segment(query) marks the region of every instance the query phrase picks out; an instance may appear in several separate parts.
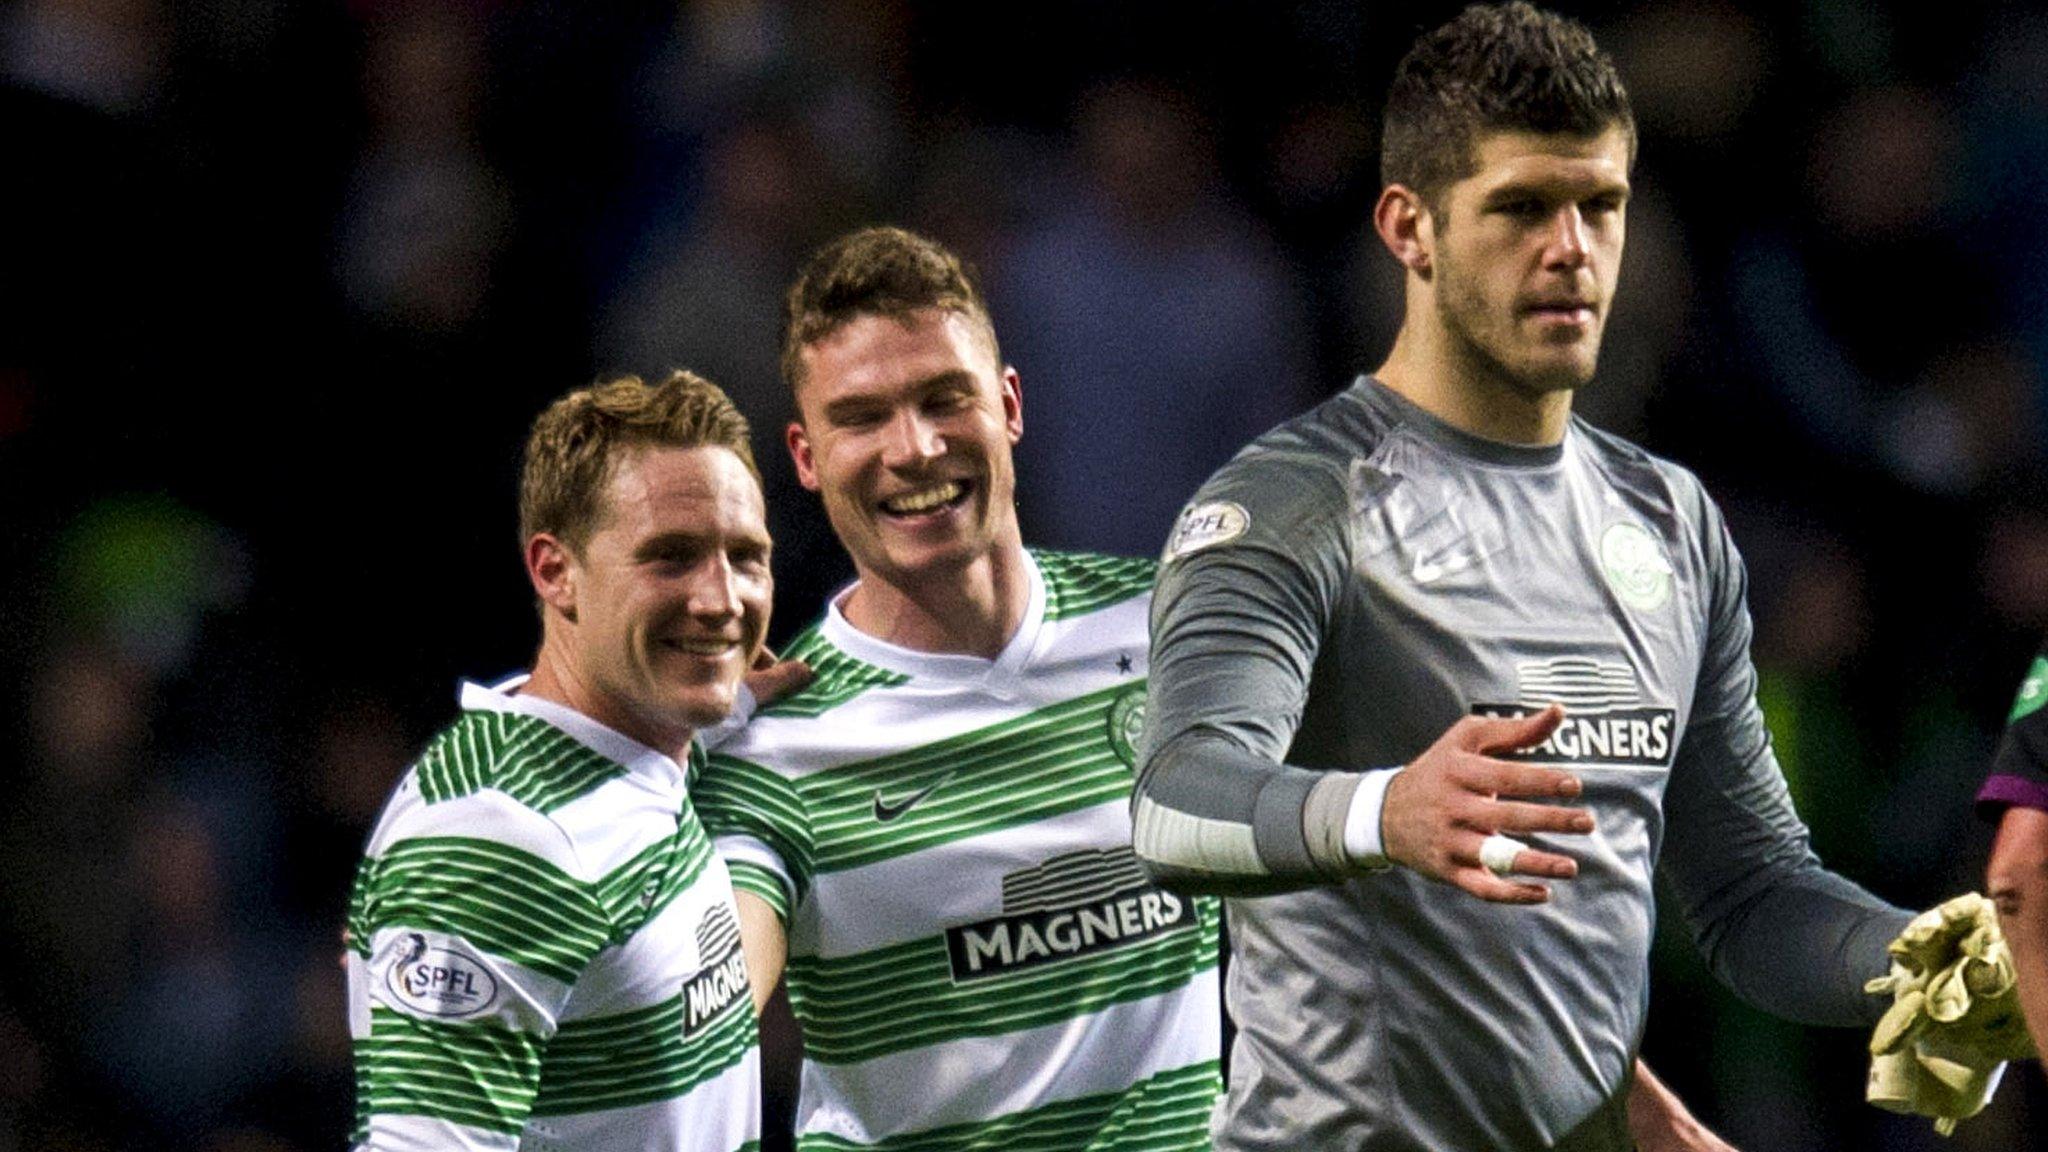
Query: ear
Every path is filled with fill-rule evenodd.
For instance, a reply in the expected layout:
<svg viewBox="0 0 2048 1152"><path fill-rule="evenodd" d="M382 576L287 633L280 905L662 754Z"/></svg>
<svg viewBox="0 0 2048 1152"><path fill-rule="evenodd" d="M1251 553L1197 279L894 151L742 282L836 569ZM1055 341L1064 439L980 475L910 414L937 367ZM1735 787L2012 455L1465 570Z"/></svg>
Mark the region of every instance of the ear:
<svg viewBox="0 0 2048 1152"><path fill-rule="evenodd" d="M573 554L565 543L550 533L538 533L527 542L524 558L528 576L538 598L548 607L573 623L577 618L576 599L580 571Z"/></svg>
<svg viewBox="0 0 2048 1152"><path fill-rule="evenodd" d="M807 491L818 492L820 488L812 447L802 421L791 421L785 431L785 442L800 483Z"/></svg>
<svg viewBox="0 0 2048 1152"><path fill-rule="evenodd" d="M1001 380L1001 398L1008 438L1013 445L1021 439L1023 428L1021 393L1021 379L1014 367L1005 366Z"/></svg>
<svg viewBox="0 0 2048 1152"><path fill-rule="evenodd" d="M1402 184L1389 184L1382 192L1373 212L1375 230L1390 252L1409 271L1425 279L1429 278L1433 265L1434 229L1429 210L1418 193Z"/></svg>

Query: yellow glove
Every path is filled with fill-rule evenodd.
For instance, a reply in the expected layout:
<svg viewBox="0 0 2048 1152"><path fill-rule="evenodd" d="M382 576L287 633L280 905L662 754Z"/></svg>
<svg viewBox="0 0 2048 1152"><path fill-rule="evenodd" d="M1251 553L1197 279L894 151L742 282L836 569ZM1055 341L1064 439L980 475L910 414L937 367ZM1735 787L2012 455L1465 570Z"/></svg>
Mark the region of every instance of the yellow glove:
<svg viewBox="0 0 2048 1152"><path fill-rule="evenodd" d="M1873 1056L1866 1087L1866 1101L1887 1111L1933 1118L1936 1131L1943 1136L1952 1135L1959 1121L1975 1115L1986 1106L2001 1079L2005 1065L1999 1063L1986 1072L1942 1060L1925 1058L1917 1052L1905 1050Z"/></svg>
<svg viewBox="0 0 2048 1152"><path fill-rule="evenodd" d="M1887 948L1893 959L1890 974L1866 983L1866 992L1894 995L1894 1002L1874 1029L1869 1046L1874 1057L1865 1097L1880 1108L1934 1117L1938 1131L1948 1135L1958 1121L1981 1111L1995 1089L2005 1061L2034 1054L2015 995L2016 974L1992 904L1980 895L1967 893L1916 917Z"/></svg>

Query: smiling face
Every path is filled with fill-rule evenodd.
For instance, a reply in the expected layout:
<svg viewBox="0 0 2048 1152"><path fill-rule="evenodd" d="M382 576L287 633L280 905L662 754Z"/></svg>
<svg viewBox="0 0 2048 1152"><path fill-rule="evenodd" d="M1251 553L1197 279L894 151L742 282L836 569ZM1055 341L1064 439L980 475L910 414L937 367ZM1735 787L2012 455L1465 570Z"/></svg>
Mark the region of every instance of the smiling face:
<svg viewBox="0 0 2048 1152"><path fill-rule="evenodd" d="M741 677L762 647L771 607L770 544L760 486L734 453L722 447L641 446L618 455L601 499L597 524L580 549L572 550L551 535L539 534L528 545L529 562L544 600L561 611L563 627L551 628L544 642L576 688L572 703L594 719L659 750L674 751L694 732L729 715Z"/></svg>
<svg viewBox="0 0 2048 1152"><path fill-rule="evenodd" d="M787 429L788 445L802 485L820 493L829 519L864 581L880 581L899 588L957 573L1017 539L1012 448L1022 433L1020 386L1015 372L1001 367L983 325L961 312L925 307L900 318L873 314L858 316L802 349L803 373L796 391L799 420Z"/></svg>
<svg viewBox="0 0 2048 1152"><path fill-rule="evenodd" d="M1593 376L1605 321L1614 295L1624 239L1630 148L1628 133L1618 126L1596 137L1497 132L1480 137L1476 147L1476 172L1447 186L1424 215L1423 234L1442 346L1472 369L1527 395L1577 388Z"/></svg>

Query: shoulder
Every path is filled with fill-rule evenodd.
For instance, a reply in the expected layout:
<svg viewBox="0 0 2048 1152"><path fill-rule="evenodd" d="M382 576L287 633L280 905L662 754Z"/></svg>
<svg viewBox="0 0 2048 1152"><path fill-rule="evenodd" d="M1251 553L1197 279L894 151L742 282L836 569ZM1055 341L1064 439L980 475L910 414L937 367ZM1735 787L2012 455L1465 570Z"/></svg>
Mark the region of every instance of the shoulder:
<svg viewBox="0 0 2048 1152"><path fill-rule="evenodd" d="M575 880L589 880L650 832L649 813L674 813L646 788L636 786L625 767L536 717L476 710L466 712L432 739L394 791L370 840L370 854L379 856L405 843L412 852L423 843L471 841L475 851L504 851L532 860Z"/></svg>
<svg viewBox="0 0 2048 1152"><path fill-rule="evenodd" d="M1161 564L1178 569L1187 558L1227 545L1251 546L1294 557L1325 542L1345 539L1352 505L1355 464L1371 456L1391 430L1388 422L1346 392L1279 425L1251 442L1209 479L1183 509L1170 534Z"/></svg>
<svg viewBox="0 0 2048 1152"><path fill-rule="evenodd" d="M526 715L470 710L430 741L415 765L415 775L422 800L431 805L458 800L488 789L496 791L545 816L587 795L626 772L624 767L542 720Z"/></svg>
<svg viewBox="0 0 2048 1152"><path fill-rule="evenodd" d="M1148 595L1157 573L1157 562L1149 558L1135 558L1033 549L1031 553L1038 565L1046 590L1045 618L1049 621L1082 615Z"/></svg>
<svg viewBox="0 0 2048 1152"><path fill-rule="evenodd" d="M824 636L820 624L815 621L785 647L782 657L806 661L815 676L810 684L790 696L759 711L734 742L742 741L764 719L815 719L873 689L899 686L909 681L907 675L870 664L839 649Z"/></svg>
<svg viewBox="0 0 2048 1152"><path fill-rule="evenodd" d="M1722 512L1698 476L1687 467L1574 417L1572 426L1585 459L1604 476L1613 494L1638 512L1670 543L1718 560L1724 548L1725 522Z"/></svg>

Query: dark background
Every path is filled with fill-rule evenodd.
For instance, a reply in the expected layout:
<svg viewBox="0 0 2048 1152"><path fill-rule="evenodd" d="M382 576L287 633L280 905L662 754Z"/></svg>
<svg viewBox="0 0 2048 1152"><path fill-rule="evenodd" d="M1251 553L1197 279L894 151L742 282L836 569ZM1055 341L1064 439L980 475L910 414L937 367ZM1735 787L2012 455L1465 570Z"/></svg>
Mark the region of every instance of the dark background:
<svg viewBox="0 0 2048 1152"><path fill-rule="evenodd" d="M931 231L980 265L1027 403L1019 473L1030 540L1154 553L1180 500L1242 440L1378 363L1399 316L1397 268L1370 236L1379 95L1400 52L1455 4L1350 2L685 3L12 0L0 16L0 682L10 689L0 844L0 1149L312 1150L341 1144L352 1094L336 945L347 883L382 796L425 736L453 714L455 681L522 667L537 638L514 541L514 476L522 429L549 397L606 373L693 367L725 385L753 417L778 539L779 639L849 574L779 445L787 408L774 368L778 294L804 252L850 225L895 220ZM1794 793L1825 860L1895 901L1918 906L1979 883L1987 839L1968 802L2028 654L2048 625L2048 18L2033 4L1671 1L1575 5L1619 59L1643 128L1621 301L1583 414L1696 468L1727 509L1750 564L1762 693ZM1861 1104L1861 1037L1773 1023L1725 996L1669 924L1645 1051L1701 1113L1747 1150L2048 1147L2048 1090L2029 1065L1952 1145Z"/></svg>

